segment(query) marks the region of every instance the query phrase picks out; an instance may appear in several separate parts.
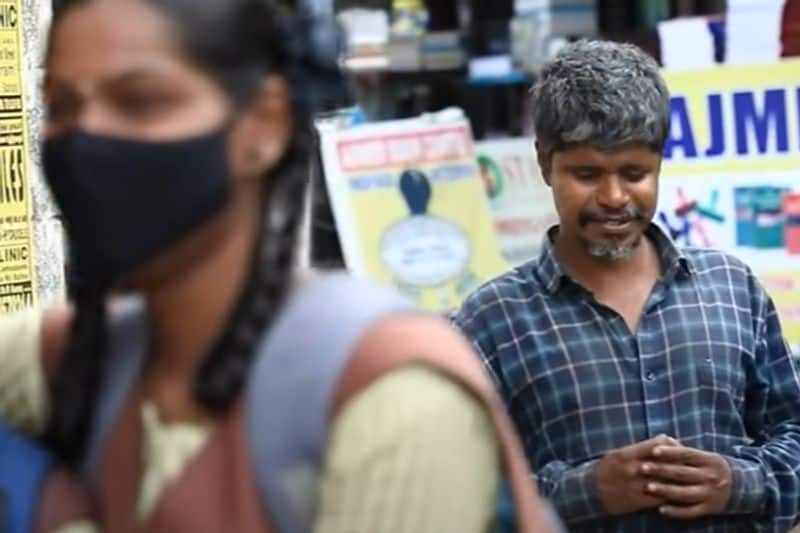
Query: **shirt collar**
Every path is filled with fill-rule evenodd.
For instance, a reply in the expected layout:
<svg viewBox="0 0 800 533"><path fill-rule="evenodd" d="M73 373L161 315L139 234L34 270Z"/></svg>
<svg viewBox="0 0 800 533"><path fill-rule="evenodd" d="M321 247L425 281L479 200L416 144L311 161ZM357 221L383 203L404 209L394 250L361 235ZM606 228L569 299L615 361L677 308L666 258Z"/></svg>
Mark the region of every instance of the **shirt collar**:
<svg viewBox="0 0 800 533"><path fill-rule="evenodd" d="M673 241L658 225L651 223L645 233L652 241L655 245L660 254L662 267L662 279L667 282L672 281L676 276L680 275L686 277L692 276L695 272L694 266L689 255L683 249L678 247Z"/></svg>
<svg viewBox="0 0 800 533"><path fill-rule="evenodd" d="M662 279L669 283L678 275L689 276L694 275L694 269L690 257L667 236L660 227L652 222L645 231L645 235L654 243L661 257L662 271ZM560 262L556 257L554 242L559 229L557 224L548 230L544 239L539 258L534 267L534 272L547 291L552 294L556 293L562 286L563 281L571 279Z"/></svg>
<svg viewBox="0 0 800 533"><path fill-rule="evenodd" d="M534 269L535 273L547 291L552 294L556 292L561 286L563 280L567 275L563 267L556 257L554 242L559 229L559 225L555 225L548 230L544 238L538 262L536 262Z"/></svg>

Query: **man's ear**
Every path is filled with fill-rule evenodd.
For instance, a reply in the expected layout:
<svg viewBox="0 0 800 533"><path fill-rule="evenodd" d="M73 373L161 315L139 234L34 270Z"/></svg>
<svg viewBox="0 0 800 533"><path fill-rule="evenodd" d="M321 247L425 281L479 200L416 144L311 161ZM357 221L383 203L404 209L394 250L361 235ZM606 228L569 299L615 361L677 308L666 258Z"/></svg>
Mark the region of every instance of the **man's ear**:
<svg viewBox="0 0 800 533"><path fill-rule="evenodd" d="M551 154L544 153L540 148L538 140L534 142L534 147L537 155L537 159L540 169L542 177L547 186L550 187L551 185Z"/></svg>

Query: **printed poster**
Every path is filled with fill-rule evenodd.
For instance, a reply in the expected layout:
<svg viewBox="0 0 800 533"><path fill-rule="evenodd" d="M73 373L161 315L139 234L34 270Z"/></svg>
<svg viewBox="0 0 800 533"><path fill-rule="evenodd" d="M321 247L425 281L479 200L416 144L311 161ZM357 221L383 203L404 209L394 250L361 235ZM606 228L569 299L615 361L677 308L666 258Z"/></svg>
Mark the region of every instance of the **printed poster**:
<svg viewBox="0 0 800 533"><path fill-rule="evenodd" d="M800 60L787 60L778 63L749 66L725 66L702 71L665 72L671 93L671 129L666 148L661 180L659 221L681 245L710 246L730 252L743 260L752 268L774 300L789 343L800 353Z"/></svg>
<svg viewBox="0 0 800 533"><path fill-rule="evenodd" d="M517 138L477 142L476 147L479 171L494 219L495 228L503 257L508 264L514 266L522 264L538 256L547 230L559 222L550 188L544 183L536 157L533 140L529 138Z"/></svg>
<svg viewBox="0 0 800 533"><path fill-rule="evenodd" d="M0 313L12 312L35 304L35 290L32 225L31 218L31 191L27 163L28 152L22 77L22 17L20 0L0 0Z"/></svg>
<svg viewBox="0 0 800 533"><path fill-rule="evenodd" d="M324 171L347 267L353 274L396 286L426 309L443 310L455 307L481 283L501 273L506 269L494 231L494 225L478 168L471 129L466 119L450 120L442 123L420 119L360 126L344 130L320 127Z"/></svg>

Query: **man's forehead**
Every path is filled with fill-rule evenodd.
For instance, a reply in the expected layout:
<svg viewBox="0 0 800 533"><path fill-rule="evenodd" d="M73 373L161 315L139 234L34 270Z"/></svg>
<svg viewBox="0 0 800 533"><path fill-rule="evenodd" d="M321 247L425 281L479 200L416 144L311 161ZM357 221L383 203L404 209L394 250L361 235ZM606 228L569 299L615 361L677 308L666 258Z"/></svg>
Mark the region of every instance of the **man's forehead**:
<svg viewBox="0 0 800 533"><path fill-rule="evenodd" d="M614 147L600 147L587 143L583 143L554 151L555 161L565 164L607 164L631 162L651 163L660 160L661 154L645 143L629 143Z"/></svg>

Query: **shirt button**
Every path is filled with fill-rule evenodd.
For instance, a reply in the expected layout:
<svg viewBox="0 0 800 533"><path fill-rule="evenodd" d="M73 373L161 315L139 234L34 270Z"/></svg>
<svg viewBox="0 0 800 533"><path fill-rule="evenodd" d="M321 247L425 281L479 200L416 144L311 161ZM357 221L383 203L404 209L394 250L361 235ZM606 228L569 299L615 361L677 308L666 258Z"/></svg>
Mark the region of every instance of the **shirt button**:
<svg viewBox="0 0 800 533"><path fill-rule="evenodd" d="M646 375L646 379L651 382L655 380L655 374L652 372L648 372Z"/></svg>

